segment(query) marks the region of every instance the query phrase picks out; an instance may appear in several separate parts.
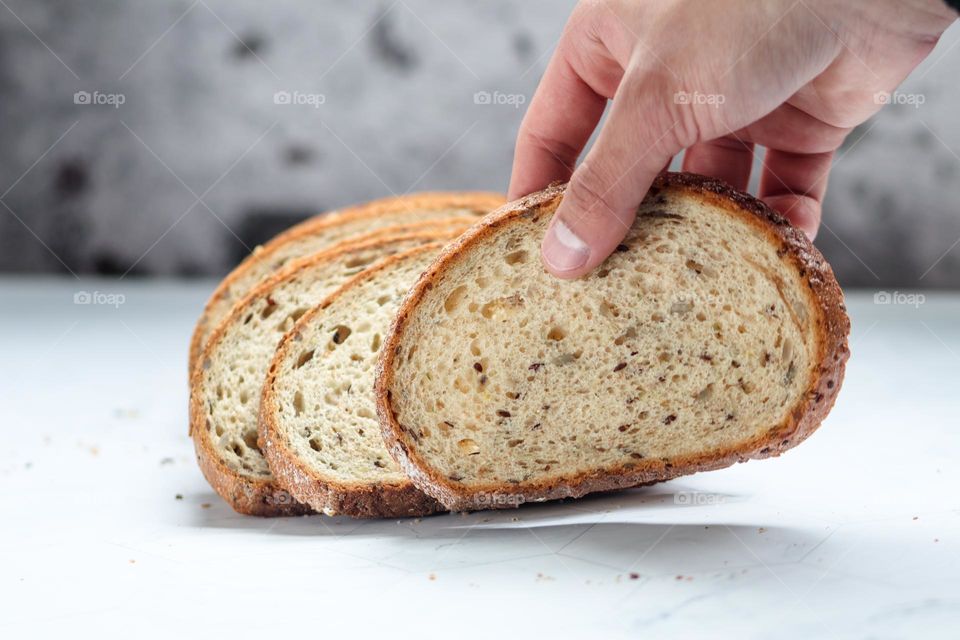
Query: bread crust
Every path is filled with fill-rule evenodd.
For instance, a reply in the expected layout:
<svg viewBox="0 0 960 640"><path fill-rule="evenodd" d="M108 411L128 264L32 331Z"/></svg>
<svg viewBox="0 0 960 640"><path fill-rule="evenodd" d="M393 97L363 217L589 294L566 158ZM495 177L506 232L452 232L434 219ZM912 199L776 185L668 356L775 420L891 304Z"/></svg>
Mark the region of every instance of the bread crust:
<svg viewBox="0 0 960 640"><path fill-rule="evenodd" d="M248 304L267 295L279 284L307 269L350 253L378 248L399 240L410 239L421 239L425 242L453 237L454 231L446 230L450 225L440 222L436 225L423 224L423 231L403 234L388 234L378 238L358 241L344 241L323 252L294 261L245 296L219 325L210 337L191 378L191 389L189 413L190 427L198 463L205 477L217 493L222 497L239 513L260 516L281 516L300 515L314 512L309 506L296 501L289 492L272 479L257 479L239 473L225 464L217 452L208 431L204 427L206 420L202 390L204 370L202 363L212 354L224 337L228 328L245 314ZM385 230L405 228L388 226Z"/></svg>
<svg viewBox="0 0 960 640"><path fill-rule="evenodd" d="M256 248L222 280L206 302L191 337L188 361L188 374L192 375L193 370L204 347L204 337L209 335L211 311L224 297L232 286L257 263L268 259L283 246L304 236L318 233L350 221L368 218L375 218L384 214L416 209L434 210L450 208L460 208L486 212L491 211L502 205L505 200L504 195L491 192L424 192L415 194L389 197L376 200L363 204L314 216L282 232L263 245Z"/></svg>
<svg viewBox="0 0 960 640"><path fill-rule="evenodd" d="M433 284L443 277L449 267L500 228L520 219L551 214L562 198L566 185L558 184L499 208L446 248L420 278L401 306L381 351L375 389L378 418L388 450L415 484L454 511L514 507L522 502L550 500L665 481L686 474L726 467L738 462L780 455L812 434L832 408L843 379L846 362L849 356L848 339L850 325L840 288L829 264L803 233L760 200L737 191L722 181L688 173L661 173L648 195L655 198L665 190L686 191L743 218L769 237L780 257L790 260L806 285L809 305L819 313L816 322L819 347L816 370L802 399L781 423L741 445L699 455L677 457L668 462L646 459L612 468L599 469L554 479L507 485L494 483L463 488L426 463L405 435L393 410L390 391L394 380L394 358L410 317Z"/></svg>
<svg viewBox="0 0 960 640"><path fill-rule="evenodd" d="M397 263L419 253L438 250L443 243L435 243L406 251L387 258L356 275L315 307L303 315L281 340L264 384L261 398L258 431L259 444L276 479L295 499L329 515L348 515L359 518L391 518L425 516L445 510L442 504L419 489L409 480L396 484L383 483L375 485L338 483L323 478L302 461L279 434L279 425L276 419L278 404L274 388L280 363L289 357L302 335L302 328L333 303L361 284Z"/></svg>

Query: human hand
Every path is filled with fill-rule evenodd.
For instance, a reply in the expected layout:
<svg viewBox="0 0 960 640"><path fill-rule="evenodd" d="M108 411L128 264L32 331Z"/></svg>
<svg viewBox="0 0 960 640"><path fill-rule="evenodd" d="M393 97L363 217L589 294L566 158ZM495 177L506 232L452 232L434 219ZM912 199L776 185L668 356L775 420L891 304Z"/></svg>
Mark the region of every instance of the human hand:
<svg viewBox="0 0 960 640"><path fill-rule="evenodd" d="M816 234L833 154L850 131L882 107L878 94L892 91L933 48L941 34L957 16L942 0L877 0L869 3L844 0L584 0L575 8L520 127L509 193L512 200L559 180L571 180L541 247L545 268L560 278L575 278L589 272L612 252L633 222L637 208L657 174L682 150L684 170L720 178L740 190L747 189L755 144L767 148L758 196L812 237ZM608 99L613 104L595 143L575 171L573 166L603 114Z"/></svg>

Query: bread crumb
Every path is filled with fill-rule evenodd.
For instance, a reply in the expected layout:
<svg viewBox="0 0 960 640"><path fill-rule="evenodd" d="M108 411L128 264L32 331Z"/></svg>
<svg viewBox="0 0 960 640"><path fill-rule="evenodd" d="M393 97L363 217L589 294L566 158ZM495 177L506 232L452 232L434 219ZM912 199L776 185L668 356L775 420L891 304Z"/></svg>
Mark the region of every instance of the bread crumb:
<svg viewBox="0 0 960 640"><path fill-rule="evenodd" d="M639 579L640 575L639 573L631 572L629 575L629 576L631 580L635 580Z"/></svg>
<svg viewBox="0 0 960 640"><path fill-rule="evenodd" d="M212 507L211 503L203 503L199 506L204 509L208 509Z"/></svg>
<svg viewBox="0 0 960 640"><path fill-rule="evenodd" d="M183 500L183 495L178 493L178 494L175 495L175 500Z"/></svg>
<svg viewBox="0 0 960 640"><path fill-rule="evenodd" d="M174 463L174 458L170 457L165 457L160 460L160 465L169 465Z"/></svg>
<svg viewBox="0 0 960 640"><path fill-rule="evenodd" d="M135 564L136 562L136 560L134 559L129 559L129 564Z"/></svg>
<svg viewBox="0 0 960 640"><path fill-rule="evenodd" d="M537 580L540 581L553 581L556 579L551 576L543 574L538 572L537 576Z"/></svg>
<svg viewBox="0 0 960 640"><path fill-rule="evenodd" d="M436 580L436 576L434 573L430 573L432 574L429 574L428 578L430 581L434 581Z"/></svg>

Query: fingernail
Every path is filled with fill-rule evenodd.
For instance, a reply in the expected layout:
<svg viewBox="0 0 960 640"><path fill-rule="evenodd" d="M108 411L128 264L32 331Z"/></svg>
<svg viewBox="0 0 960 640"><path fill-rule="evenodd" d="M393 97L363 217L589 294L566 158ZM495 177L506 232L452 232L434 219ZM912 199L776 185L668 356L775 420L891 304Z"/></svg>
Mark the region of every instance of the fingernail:
<svg viewBox="0 0 960 640"><path fill-rule="evenodd" d="M562 221L557 219L550 225L543 243L542 252L544 261L555 271L562 272L578 269L586 263L590 254L590 247L579 237Z"/></svg>
<svg viewBox="0 0 960 640"><path fill-rule="evenodd" d="M817 236L818 228L816 224L805 223L801 225L801 229L805 234L812 243Z"/></svg>

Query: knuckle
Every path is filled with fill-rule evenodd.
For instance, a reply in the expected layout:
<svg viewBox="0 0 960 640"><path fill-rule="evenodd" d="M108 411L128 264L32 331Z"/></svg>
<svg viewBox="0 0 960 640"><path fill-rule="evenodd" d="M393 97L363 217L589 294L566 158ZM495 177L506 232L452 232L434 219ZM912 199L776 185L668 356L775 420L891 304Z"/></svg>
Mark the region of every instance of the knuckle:
<svg viewBox="0 0 960 640"><path fill-rule="evenodd" d="M563 165L572 171L580 152L576 147L558 138L538 134L528 125L524 122L518 135L518 145L539 150L548 153Z"/></svg>
<svg viewBox="0 0 960 640"><path fill-rule="evenodd" d="M624 80L621 90L625 102L636 106L643 114L643 122L639 130L641 138L636 141L643 148L662 156L673 155L699 141L707 128L696 110L675 97L683 93L681 89L677 89L678 81L667 71L656 69L639 69L631 68Z"/></svg>
<svg viewBox="0 0 960 640"><path fill-rule="evenodd" d="M612 188L616 181L609 179L609 173L598 168L594 163L584 162L578 167L571 180L565 193L564 198L570 208L584 221L595 222L617 214L616 204L611 195Z"/></svg>

